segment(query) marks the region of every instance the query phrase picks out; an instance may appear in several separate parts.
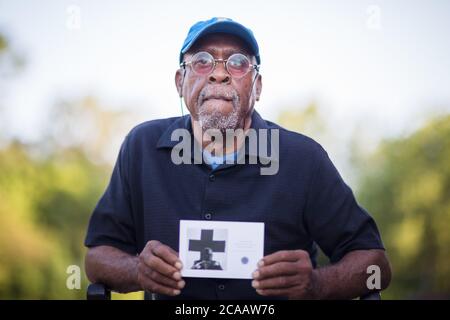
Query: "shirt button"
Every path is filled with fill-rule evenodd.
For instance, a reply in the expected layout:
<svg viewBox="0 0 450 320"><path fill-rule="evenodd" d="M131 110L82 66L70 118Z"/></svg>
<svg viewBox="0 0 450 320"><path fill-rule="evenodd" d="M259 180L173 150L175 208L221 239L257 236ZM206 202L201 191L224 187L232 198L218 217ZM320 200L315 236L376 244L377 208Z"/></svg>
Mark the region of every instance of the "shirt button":
<svg viewBox="0 0 450 320"><path fill-rule="evenodd" d="M224 289L225 291L225 285L221 284L218 286L218 289L223 291Z"/></svg>
<svg viewBox="0 0 450 320"><path fill-rule="evenodd" d="M209 177L209 181L213 182L215 179L215 175L213 174L212 173Z"/></svg>
<svg viewBox="0 0 450 320"><path fill-rule="evenodd" d="M210 213L208 213L204 215L204 218L208 220L211 220L212 216Z"/></svg>

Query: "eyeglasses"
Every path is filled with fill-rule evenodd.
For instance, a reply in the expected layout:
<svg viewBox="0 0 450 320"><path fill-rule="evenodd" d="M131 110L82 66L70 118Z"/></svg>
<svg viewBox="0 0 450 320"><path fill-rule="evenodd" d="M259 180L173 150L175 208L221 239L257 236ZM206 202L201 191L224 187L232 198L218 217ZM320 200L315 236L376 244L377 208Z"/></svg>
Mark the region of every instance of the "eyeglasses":
<svg viewBox="0 0 450 320"><path fill-rule="evenodd" d="M259 73L259 65L251 63L248 57L240 53L236 53L232 55L227 59L215 59L210 53L201 51L195 54L190 61L185 61L180 64L180 67L185 68L187 64L191 66L194 73L200 76L208 75L213 72L218 62L224 63L227 71L233 78L240 78L244 77L247 73L254 69Z"/></svg>

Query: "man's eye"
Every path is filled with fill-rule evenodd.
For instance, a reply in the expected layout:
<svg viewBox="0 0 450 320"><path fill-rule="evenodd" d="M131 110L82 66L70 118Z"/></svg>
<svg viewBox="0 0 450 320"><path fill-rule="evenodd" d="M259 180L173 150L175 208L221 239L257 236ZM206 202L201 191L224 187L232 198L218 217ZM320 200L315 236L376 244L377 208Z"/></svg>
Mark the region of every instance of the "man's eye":
<svg viewBox="0 0 450 320"><path fill-rule="evenodd" d="M239 70L243 69L247 69L249 65L249 63L247 59L239 57L235 57L237 58L230 59L229 62L229 67L233 69Z"/></svg>
<svg viewBox="0 0 450 320"><path fill-rule="evenodd" d="M244 61L240 59L232 59L234 60L230 60L230 62L231 66L235 67L239 67L243 65Z"/></svg>
<svg viewBox="0 0 450 320"><path fill-rule="evenodd" d="M210 59L206 58L203 58L201 57L196 60L195 60L194 64L198 67L206 67L211 65L212 63Z"/></svg>
<svg viewBox="0 0 450 320"><path fill-rule="evenodd" d="M196 62L199 64L200 64L204 65L209 64L209 60L207 59L200 59Z"/></svg>

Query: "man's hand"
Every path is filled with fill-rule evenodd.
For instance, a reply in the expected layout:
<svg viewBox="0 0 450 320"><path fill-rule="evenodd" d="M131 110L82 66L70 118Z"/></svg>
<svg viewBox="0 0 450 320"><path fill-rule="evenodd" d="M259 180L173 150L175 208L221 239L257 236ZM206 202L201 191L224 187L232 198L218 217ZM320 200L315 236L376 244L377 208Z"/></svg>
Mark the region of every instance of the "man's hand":
<svg viewBox="0 0 450 320"><path fill-rule="evenodd" d="M182 267L182 263L178 258L178 253L168 246L163 244L155 240L153 240L148 242L139 256L137 280L142 289L155 293L172 296L180 294L180 290L185 286L185 282L182 280L180 271Z"/></svg>
<svg viewBox="0 0 450 320"><path fill-rule="evenodd" d="M291 299L315 299L315 276L311 261L308 252L301 250L293 250L291 251L279 251L264 257L258 264L258 268L253 274L253 278L252 285L260 295L267 296L280 296L287 297Z"/></svg>

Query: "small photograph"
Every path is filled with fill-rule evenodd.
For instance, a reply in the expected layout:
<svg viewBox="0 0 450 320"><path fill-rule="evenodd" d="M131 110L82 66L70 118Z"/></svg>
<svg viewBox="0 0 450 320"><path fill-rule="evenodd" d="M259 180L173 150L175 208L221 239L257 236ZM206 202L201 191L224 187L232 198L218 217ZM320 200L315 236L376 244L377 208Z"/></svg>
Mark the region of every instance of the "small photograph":
<svg viewBox="0 0 450 320"><path fill-rule="evenodd" d="M190 220L180 220L179 257L183 264L182 277L217 278L244 279L251 279L257 263L263 257L264 249L264 223L246 222Z"/></svg>
<svg viewBox="0 0 450 320"><path fill-rule="evenodd" d="M187 240L188 244L187 249L187 265L190 269L197 270L226 270L226 250L228 238L228 233L227 229L212 229L188 228L187 233Z"/></svg>

